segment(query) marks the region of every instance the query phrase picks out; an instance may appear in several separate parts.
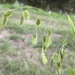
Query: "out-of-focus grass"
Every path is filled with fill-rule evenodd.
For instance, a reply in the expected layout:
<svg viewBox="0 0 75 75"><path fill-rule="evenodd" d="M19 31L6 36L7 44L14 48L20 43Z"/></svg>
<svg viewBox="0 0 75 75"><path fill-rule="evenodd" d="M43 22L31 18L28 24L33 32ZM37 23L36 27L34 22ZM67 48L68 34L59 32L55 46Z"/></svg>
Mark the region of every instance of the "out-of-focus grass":
<svg viewBox="0 0 75 75"><path fill-rule="evenodd" d="M66 14L63 14L51 12L51 13L43 11L43 10L28 6L19 7L17 4L17 6L13 5L6 4L2 5L1 4L0 10L1 8L0 18L0 22L2 21L2 17L1 17L4 12L9 9L13 11L13 14L9 21L8 22L6 27L1 30L3 31L5 30L9 32L9 35L4 38L0 39L0 58L1 56L0 63L0 74L3 75L34 75L51 75L49 74L55 75L56 73L56 69L54 66L53 69L50 65L50 59L52 54L57 51L61 50L62 44L64 40L70 31L67 16ZM44 33L46 27L50 27L52 32L52 44L49 48L47 53L45 54L48 56L48 60L49 60L47 65L43 65L41 62L41 53L42 41L42 37ZM67 53L64 60L63 65L62 75L67 75L69 65L70 66L75 67L75 59L74 55L75 55L74 51L69 50L67 46L66 49L67 47L66 53ZM41 25L38 30L39 37L38 38L38 45L36 47L32 46L31 41L33 33L34 35L35 27L35 20L36 18L40 18L42 22ZM30 15L31 16L29 20L30 21L25 21L23 25L20 25L20 18L22 14L23 11L27 9L28 11L29 9ZM70 15L73 21L75 20L74 15ZM68 41L70 44L69 40Z"/></svg>

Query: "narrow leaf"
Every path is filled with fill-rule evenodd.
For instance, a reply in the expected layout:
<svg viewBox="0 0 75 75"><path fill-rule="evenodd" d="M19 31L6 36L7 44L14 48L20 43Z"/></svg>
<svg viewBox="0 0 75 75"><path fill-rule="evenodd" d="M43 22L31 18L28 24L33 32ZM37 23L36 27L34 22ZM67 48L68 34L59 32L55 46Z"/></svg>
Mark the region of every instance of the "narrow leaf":
<svg viewBox="0 0 75 75"><path fill-rule="evenodd" d="M69 70L69 71L71 75L75 75L75 73L71 67Z"/></svg>
<svg viewBox="0 0 75 75"><path fill-rule="evenodd" d="M75 37L75 28L73 23L69 15L68 18L71 30L72 30L72 32L74 35Z"/></svg>

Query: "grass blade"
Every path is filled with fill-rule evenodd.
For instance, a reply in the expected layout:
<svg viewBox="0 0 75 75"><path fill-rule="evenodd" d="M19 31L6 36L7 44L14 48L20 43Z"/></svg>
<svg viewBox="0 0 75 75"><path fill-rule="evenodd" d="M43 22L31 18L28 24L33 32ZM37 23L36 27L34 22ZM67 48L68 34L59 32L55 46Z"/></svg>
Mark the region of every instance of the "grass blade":
<svg viewBox="0 0 75 75"><path fill-rule="evenodd" d="M74 35L75 37L75 28L73 23L69 15L68 14L68 18L71 30L72 30L72 32Z"/></svg>
<svg viewBox="0 0 75 75"><path fill-rule="evenodd" d="M69 70L69 71L71 75L75 75L75 73L71 67Z"/></svg>

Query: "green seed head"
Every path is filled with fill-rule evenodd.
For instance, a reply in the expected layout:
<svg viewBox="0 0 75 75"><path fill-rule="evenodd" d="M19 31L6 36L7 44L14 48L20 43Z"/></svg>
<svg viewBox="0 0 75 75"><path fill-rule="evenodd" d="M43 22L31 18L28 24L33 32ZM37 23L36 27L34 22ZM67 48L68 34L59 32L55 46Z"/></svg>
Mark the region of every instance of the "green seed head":
<svg viewBox="0 0 75 75"><path fill-rule="evenodd" d="M36 25L39 26L41 24L41 20L38 18L36 21Z"/></svg>
<svg viewBox="0 0 75 75"><path fill-rule="evenodd" d="M2 16L7 17L8 17L12 15L12 11L10 10L9 10Z"/></svg>
<svg viewBox="0 0 75 75"><path fill-rule="evenodd" d="M23 15L24 19L28 20L30 17L29 11L27 10L26 9L23 13Z"/></svg>
<svg viewBox="0 0 75 75"><path fill-rule="evenodd" d="M42 60L43 64L46 64L47 62L47 58L44 52L42 50L42 54L41 57L42 55Z"/></svg>
<svg viewBox="0 0 75 75"><path fill-rule="evenodd" d="M24 17L22 15L20 22L21 26L22 25L24 21Z"/></svg>

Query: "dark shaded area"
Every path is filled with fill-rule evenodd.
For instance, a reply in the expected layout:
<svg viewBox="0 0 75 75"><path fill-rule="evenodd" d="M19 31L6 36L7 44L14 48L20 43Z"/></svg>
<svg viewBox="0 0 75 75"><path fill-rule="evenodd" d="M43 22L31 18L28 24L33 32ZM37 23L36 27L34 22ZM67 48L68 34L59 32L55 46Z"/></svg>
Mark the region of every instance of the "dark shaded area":
<svg viewBox="0 0 75 75"><path fill-rule="evenodd" d="M0 0L1 5L3 3L7 3L11 4L15 3L16 0Z"/></svg>
<svg viewBox="0 0 75 75"><path fill-rule="evenodd" d="M18 4L30 5L36 7L41 8L45 10L59 11L60 11L60 10L64 12L64 11L71 12L75 12L75 0L0 0L0 3L8 3L12 4L16 2L14 1L18 1L20 3Z"/></svg>

